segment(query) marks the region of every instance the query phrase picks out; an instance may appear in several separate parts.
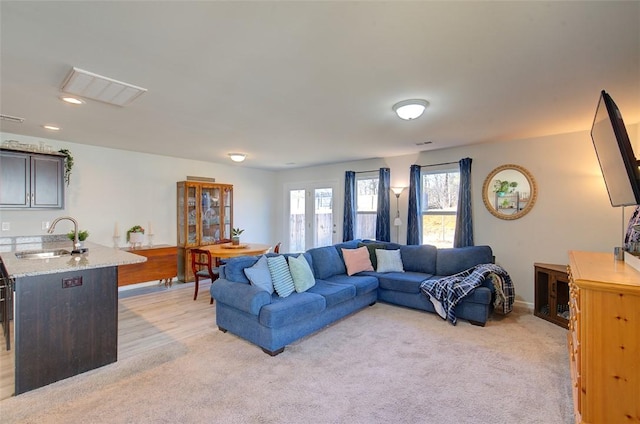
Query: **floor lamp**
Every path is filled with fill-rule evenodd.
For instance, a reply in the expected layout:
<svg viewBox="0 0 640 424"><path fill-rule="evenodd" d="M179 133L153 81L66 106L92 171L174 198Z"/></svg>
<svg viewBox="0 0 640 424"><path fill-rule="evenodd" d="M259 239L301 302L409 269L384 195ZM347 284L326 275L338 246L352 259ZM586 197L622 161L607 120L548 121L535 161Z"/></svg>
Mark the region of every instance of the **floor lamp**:
<svg viewBox="0 0 640 424"><path fill-rule="evenodd" d="M399 237L400 227L402 224L402 220L400 219L399 204L399 198L405 187L391 187L391 189L395 195L396 196L397 210L396 217L393 224L396 228L397 234L397 242L399 245Z"/></svg>

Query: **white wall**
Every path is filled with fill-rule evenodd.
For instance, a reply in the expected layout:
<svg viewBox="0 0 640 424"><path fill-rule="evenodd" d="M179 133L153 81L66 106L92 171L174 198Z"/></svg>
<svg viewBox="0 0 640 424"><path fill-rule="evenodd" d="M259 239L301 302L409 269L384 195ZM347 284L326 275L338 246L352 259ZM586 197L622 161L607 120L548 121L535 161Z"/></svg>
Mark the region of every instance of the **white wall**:
<svg viewBox="0 0 640 424"><path fill-rule="evenodd" d="M426 165L454 161L467 157L472 157L472 180L475 245L486 244L492 246L497 262L509 272L515 284L517 301L533 304L534 262L568 264L568 250L583 250L612 252L614 246L621 246L623 234L622 209L611 207L588 131L576 133L500 143L476 145L425 152L414 155L369 160L283 171L276 176L278 187L293 181L316 181L322 179L339 179L341 183L336 204L341 217L343 205L344 175L345 170L363 171L386 167L391 168L391 186L408 186L410 164ZM517 220L501 220L490 214L483 204L481 192L485 177L495 168L505 164L516 164L528 169L533 175L538 187L537 202L529 214ZM406 242L407 190L399 197L402 222L400 241ZM277 199L275 216L284 216L283 199ZM639 124L629 127L630 138L637 137ZM283 218L277 222L277 234L287 227ZM625 220L629 218L632 208L627 208ZM392 239L395 240L395 228L392 228ZM395 215L395 204L390 210Z"/></svg>
<svg viewBox="0 0 640 424"><path fill-rule="evenodd" d="M64 210L26 211L0 211L0 221L10 223L11 231L2 231L1 236L46 234L41 228L41 221L50 221L59 216L69 215L77 219L81 228L90 231L90 241L112 247L114 228L117 221L120 231L120 246L126 246L126 230L135 225L141 225L146 229L150 222L153 226L154 244L176 244L176 182L184 180L188 176L215 177L217 182L234 184L234 226L244 228L246 241L272 244L277 238L271 226L273 219L272 194L275 190L275 172L247 168L241 165L226 165L111 149L3 133L0 136L1 141L12 139L35 144L42 140L54 147L54 152L65 147L71 151L74 161L70 184L66 190L66 205ZM55 230L56 235L71 230L71 223L63 220Z"/></svg>

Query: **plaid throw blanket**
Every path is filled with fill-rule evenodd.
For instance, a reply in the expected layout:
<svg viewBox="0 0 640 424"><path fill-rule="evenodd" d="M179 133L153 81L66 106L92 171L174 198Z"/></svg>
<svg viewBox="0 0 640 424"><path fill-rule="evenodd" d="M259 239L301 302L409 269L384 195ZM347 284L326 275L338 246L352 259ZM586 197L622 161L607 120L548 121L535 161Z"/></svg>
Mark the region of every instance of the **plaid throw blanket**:
<svg viewBox="0 0 640 424"><path fill-rule="evenodd" d="M480 264L457 274L436 280L426 280L421 283L421 292L427 296L433 304L436 311L443 319L447 319L455 326L457 319L454 310L457 304L474 289L482 285L489 276L496 289L496 299L495 306L499 306L499 312L505 314L511 311L515 296L513 285L510 276L502 267L494 264Z"/></svg>

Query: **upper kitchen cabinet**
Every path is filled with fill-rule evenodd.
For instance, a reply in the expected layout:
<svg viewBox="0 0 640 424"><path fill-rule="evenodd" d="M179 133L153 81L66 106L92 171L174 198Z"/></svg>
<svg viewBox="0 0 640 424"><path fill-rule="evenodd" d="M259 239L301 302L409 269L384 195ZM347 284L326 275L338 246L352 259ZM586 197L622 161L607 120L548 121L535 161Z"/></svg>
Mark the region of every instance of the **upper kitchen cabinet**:
<svg viewBox="0 0 640 424"><path fill-rule="evenodd" d="M1 149L0 154L0 209L64 209L64 164L65 156L58 154L42 154Z"/></svg>

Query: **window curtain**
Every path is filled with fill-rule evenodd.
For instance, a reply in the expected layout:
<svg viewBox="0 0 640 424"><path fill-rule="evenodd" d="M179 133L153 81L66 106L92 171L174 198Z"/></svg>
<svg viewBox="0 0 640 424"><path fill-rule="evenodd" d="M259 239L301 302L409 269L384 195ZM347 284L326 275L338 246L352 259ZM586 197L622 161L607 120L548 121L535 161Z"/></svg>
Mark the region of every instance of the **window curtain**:
<svg viewBox="0 0 640 424"><path fill-rule="evenodd" d="M411 165L410 170L410 176L407 223L407 245L420 245L421 243L420 237L422 232L421 197L422 190L421 185L421 167L418 165Z"/></svg>
<svg viewBox="0 0 640 424"><path fill-rule="evenodd" d="M344 203L343 226L343 241L346 242L354 239L355 224L356 218L356 180L354 171L345 171L345 198Z"/></svg>
<svg viewBox="0 0 640 424"><path fill-rule="evenodd" d="M471 170L472 158L464 158L459 161L460 171L460 180L458 201L456 223L454 238L454 247L474 246L473 233L472 211L471 190Z"/></svg>
<svg viewBox="0 0 640 424"><path fill-rule="evenodd" d="M390 242L390 168L380 168L379 175L378 196L376 226L376 240Z"/></svg>

